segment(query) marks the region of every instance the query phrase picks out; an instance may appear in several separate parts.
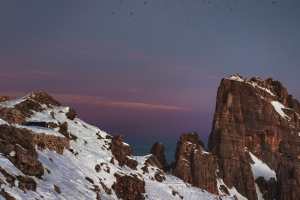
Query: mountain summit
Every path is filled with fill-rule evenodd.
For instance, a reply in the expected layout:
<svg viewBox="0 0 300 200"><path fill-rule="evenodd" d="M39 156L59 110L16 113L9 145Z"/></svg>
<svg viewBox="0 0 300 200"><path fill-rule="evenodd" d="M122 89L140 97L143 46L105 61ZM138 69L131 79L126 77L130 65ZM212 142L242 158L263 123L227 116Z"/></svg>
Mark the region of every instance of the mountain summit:
<svg viewBox="0 0 300 200"><path fill-rule="evenodd" d="M195 133L183 134L178 142L175 156L176 160L176 164L173 174L187 182L204 189L215 194L234 195L240 199L247 199L251 200L264 199L276 200L296 199L300 199L300 103L288 93L286 89L281 83L270 78L264 81L258 77L244 79L241 75L236 74L222 80L218 89L217 98L212 130L208 142L209 151L206 151Z"/></svg>

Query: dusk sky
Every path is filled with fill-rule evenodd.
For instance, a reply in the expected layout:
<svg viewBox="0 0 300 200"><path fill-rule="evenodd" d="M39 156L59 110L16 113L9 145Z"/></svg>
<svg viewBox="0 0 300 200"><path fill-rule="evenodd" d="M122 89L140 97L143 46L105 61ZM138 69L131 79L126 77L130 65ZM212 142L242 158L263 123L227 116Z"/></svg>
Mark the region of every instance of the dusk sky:
<svg viewBox="0 0 300 200"><path fill-rule="evenodd" d="M77 112L77 116L87 122L96 126L112 135L116 132L124 135L126 143L134 139L150 139L154 141L166 141L168 137L177 141L182 132L197 131L201 139L206 143L211 129L215 105L217 89L222 78L238 72L246 79L257 75L263 79L271 77L281 82L295 98L300 99L299 81L300 69L300 0L205 0L127 0L63 1L53 0L23 1L1 0L0 5L0 95L11 95L18 97L36 91L45 91L66 106L72 106Z"/></svg>

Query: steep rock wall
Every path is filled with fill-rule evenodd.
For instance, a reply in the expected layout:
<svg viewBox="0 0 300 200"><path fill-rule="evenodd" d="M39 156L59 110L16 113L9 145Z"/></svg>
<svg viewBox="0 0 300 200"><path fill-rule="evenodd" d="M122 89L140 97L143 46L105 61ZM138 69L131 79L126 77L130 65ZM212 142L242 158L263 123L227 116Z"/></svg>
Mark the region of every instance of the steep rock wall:
<svg viewBox="0 0 300 200"><path fill-rule="evenodd" d="M229 187L235 187L238 192L249 199L256 199L255 185L250 165L251 161L245 147L257 157L264 162L273 170L276 172L277 180L276 187L271 190L281 191L276 195L276 199L293 199L300 196L299 189L299 175L298 170L300 149L299 102L290 95L281 83L272 79L268 79L264 81L257 77L247 80L238 75L234 75L229 78L223 79L218 89L217 99L212 131L209 138L209 149L218 159L217 163L219 171L218 176L224 180L225 184ZM274 191L270 191L266 190L264 197L269 200L269 194L273 196Z"/></svg>

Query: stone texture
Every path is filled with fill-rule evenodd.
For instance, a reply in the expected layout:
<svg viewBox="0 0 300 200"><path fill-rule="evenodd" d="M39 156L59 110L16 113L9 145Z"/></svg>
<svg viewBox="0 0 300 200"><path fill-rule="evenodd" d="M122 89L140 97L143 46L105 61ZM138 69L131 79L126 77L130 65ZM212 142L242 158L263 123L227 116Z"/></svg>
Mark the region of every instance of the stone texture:
<svg viewBox="0 0 300 200"><path fill-rule="evenodd" d="M11 126L5 125L0 125L0 152L10 160L17 168L21 170L24 174L32 176L41 177L44 173L44 169L40 161L38 161L38 155L35 149L32 145L33 138L34 136L26 129L19 129ZM10 152L14 151L15 156L10 156Z"/></svg>
<svg viewBox="0 0 300 200"><path fill-rule="evenodd" d="M63 149L70 149L70 146L69 139L65 137L60 137L52 135L47 135L43 133L39 133L37 134L31 131L29 131L34 137L32 141L32 145L35 146L37 146L38 149L42 151L46 149L47 148L52 151L55 151L56 153L63 154Z"/></svg>
<svg viewBox="0 0 300 200"><path fill-rule="evenodd" d="M115 176L117 181L113 184L112 188L116 194L119 199L138 200L144 200L145 198L144 194L145 192L145 182L136 176L121 175L117 173L115 173L114 176Z"/></svg>
<svg viewBox="0 0 300 200"><path fill-rule="evenodd" d="M162 168L164 172L165 170L165 172L170 170L171 168L171 167L167 162L164 154L165 148L163 144L158 142L157 142L155 143L154 143L151 149L150 153L154 155L156 157L159 162L161 166L161 170Z"/></svg>

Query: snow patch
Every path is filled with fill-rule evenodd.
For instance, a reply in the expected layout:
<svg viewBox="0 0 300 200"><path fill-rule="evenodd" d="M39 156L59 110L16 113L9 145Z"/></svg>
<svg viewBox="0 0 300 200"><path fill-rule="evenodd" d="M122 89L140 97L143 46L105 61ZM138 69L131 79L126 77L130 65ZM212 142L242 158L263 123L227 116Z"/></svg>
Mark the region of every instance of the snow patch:
<svg viewBox="0 0 300 200"><path fill-rule="evenodd" d="M206 151L203 151L200 153L205 154L210 154L210 153Z"/></svg>
<svg viewBox="0 0 300 200"><path fill-rule="evenodd" d="M249 153L251 157L254 162L254 164L251 164L251 168L254 176L254 179L256 179L260 176L265 178L264 179L267 181L271 178L275 178L276 181L276 173L268 167L268 166L255 156L249 151Z"/></svg>
<svg viewBox="0 0 300 200"><path fill-rule="evenodd" d="M0 125L9 125L7 122L0 118Z"/></svg>
<svg viewBox="0 0 300 200"><path fill-rule="evenodd" d="M243 196L237 191L235 187L230 188L229 189L223 181L222 179L217 178L217 182L218 192L220 195L226 195L227 197L227 194L225 194L221 191L220 186L223 185L226 187L230 195L230 197L233 199L235 199L231 197L234 197L235 195L238 199L239 200L247 200L247 198Z"/></svg>
<svg viewBox="0 0 300 200"><path fill-rule="evenodd" d="M272 96L275 96L269 89L262 87L256 84L258 83L254 82L250 81L252 82L246 82L241 78L235 75L233 75L230 77L226 79L233 80L241 82L245 82L244 83L252 85L254 87L256 87L267 92L268 93Z"/></svg>
<svg viewBox="0 0 300 200"><path fill-rule="evenodd" d="M235 75L233 75L230 77L226 79L238 81L240 82L244 82L245 81L241 78Z"/></svg>
<svg viewBox="0 0 300 200"><path fill-rule="evenodd" d="M8 154L12 157L14 157L16 153L14 152L16 151L12 151Z"/></svg>
<svg viewBox="0 0 300 200"><path fill-rule="evenodd" d="M291 118L287 116L282 110L282 109L286 109L286 107L284 105L277 101L272 101L271 103L274 107L278 114L280 114L284 119L285 117L289 119Z"/></svg>

